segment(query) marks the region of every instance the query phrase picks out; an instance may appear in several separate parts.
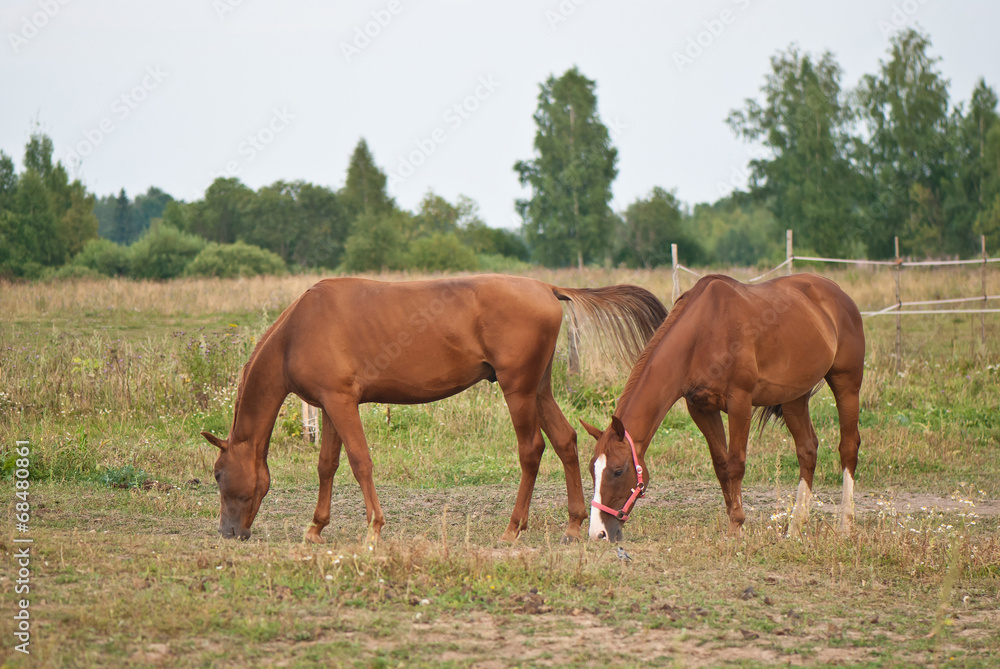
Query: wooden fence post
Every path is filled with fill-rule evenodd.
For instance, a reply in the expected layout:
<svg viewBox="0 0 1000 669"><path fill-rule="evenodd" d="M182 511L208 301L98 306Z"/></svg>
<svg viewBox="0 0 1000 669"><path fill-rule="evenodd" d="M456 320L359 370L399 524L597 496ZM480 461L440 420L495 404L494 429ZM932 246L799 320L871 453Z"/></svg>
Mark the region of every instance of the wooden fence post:
<svg viewBox="0 0 1000 669"><path fill-rule="evenodd" d="M896 260L895 271L895 289L897 305L896 326L896 358L895 367L897 372L902 366L901 314L897 312L901 309L901 292L900 281L902 265L902 261L900 257L898 236L894 237L895 256Z"/></svg>
<svg viewBox="0 0 1000 669"><path fill-rule="evenodd" d="M791 275L793 271L793 231L789 228L786 232L786 258L787 264L786 271L786 275Z"/></svg>
<svg viewBox="0 0 1000 669"><path fill-rule="evenodd" d="M985 235L981 235L981 247L983 262L981 269L981 283L983 298L983 309L986 309L987 305L986 275L987 261L986 244ZM985 327L985 314L980 312L981 330L981 341L983 348L985 353L986 340Z"/></svg>
<svg viewBox="0 0 1000 669"><path fill-rule="evenodd" d="M676 302L680 295L679 275L678 264L678 253L677 244L671 243L672 269L673 286L672 293L672 303Z"/></svg>
<svg viewBox="0 0 1000 669"><path fill-rule="evenodd" d="M309 404L302 400L302 417L303 429L302 434L305 441L311 443L316 443L319 438L319 409Z"/></svg>

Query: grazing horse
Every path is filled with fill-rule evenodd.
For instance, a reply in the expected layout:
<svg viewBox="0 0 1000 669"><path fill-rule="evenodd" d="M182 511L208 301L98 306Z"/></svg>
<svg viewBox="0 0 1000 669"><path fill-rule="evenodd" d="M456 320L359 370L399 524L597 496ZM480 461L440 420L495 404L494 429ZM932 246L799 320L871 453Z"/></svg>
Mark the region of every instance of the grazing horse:
<svg viewBox="0 0 1000 669"><path fill-rule="evenodd" d="M385 282L355 278L320 280L288 307L261 338L241 374L229 436L224 440L204 431L202 436L220 449L214 468L221 499L219 532L226 537L250 538L250 528L270 484L267 458L270 436L282 402L290 392L322 410L322 434L318 468L320 497L305 538L319 544L321 530L329 524L332 484L343 445L364 497L371 540L377 541L385 521L373 483L371 458L358 409L361 403L416 404L447 398L485 379L500 384L516 433L521 470L520 485L510 522L502 538L512 542L527 526L528 510L544 445L541 430L546 433L564 467L568 494L569 520L564 537L577 538L586 515L575 433L553 399L551 384L552 362L563 315L560 301L568 301L573 312L610 337L617 352L632 364L667 314L657 297L642 288L624 285L590 289L562 288L528 278L486 275L411 282Z"/></svg>
<svg viewBox="0 0 1000 669"><path fill-rule="evenodd" d="M819 444L807 410L811 393L825 380L835 396L841 432L839 450L844 479L840 524L846 532L853 517L853 485L859 445L859 396L866 348L861 317L855 302L832 281L815 275L799 274L748 286L722 275L708 275L680 297L634 366L615 410L610 427L605 432L583 423L588 432L598 440L590 467L595 487L589 530L590 539L620 540L622 524L649 483L645 451L669 408L683 396L692 419L705 436L727 508L730 532L737 535L745 519L741 493L753 407L760 407L761 426L770 417L782 417L794 440L801 474L788 534L798 534L807 517ZM721 414L728 413L728 445Z"/></svg>

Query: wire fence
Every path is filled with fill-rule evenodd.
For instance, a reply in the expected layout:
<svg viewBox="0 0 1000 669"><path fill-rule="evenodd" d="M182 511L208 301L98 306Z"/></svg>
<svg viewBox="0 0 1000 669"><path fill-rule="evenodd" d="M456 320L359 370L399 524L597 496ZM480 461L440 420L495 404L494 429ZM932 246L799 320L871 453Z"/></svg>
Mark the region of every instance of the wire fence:
<svg viewBox="0 0 1000 669"><path fill-rule="evenodd" d="M889 267L895 271L895 302L881 309L861 312L865 318L889 315L896 315L896 357L901 360L902 352L901 316L906 315L962 314L980 314L980 336L982 343L986 344L985 314L1000 313L1000 308L987 305L1000 299L1000 295L991 295L986 292L988 264L1000 262L1000 258L991 258L987 255L985 236L981 236L981 258L962 260L944 260L908 261L900 257L898 236L895 240L895 260L846 259L809 256L795 256L793 246L793 230L786 230L786 258L782 263L758 276L748 279L750 283L761 281L784 269L786 274L792 274L795 261ZM981 294L976 296L934 300L902 301L901 279L904 268L927 268L948 266L979 266L981 274ZM677 244L672 244L673 284L672 301L676 302L682 292L679 274L682 271L700 278L704 276L678 262ZM912 308L954 304L968 304L977 302L984 304L979 308L956 308L938 309Z"/></svg>

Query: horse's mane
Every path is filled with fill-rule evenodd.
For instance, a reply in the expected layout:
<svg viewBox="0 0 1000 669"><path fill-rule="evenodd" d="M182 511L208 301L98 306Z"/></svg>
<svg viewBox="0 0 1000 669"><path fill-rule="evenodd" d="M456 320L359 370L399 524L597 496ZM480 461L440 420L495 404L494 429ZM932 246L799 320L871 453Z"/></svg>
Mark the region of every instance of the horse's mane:
<svg viewBox="0 0 1000 669"><path fill-rule="evenodd" d="M280 324L283 323L291 309L289 308L282 312L273 324L261 335L242 370L238 384L234 406L234 412L233 421L230 433L235 429L246 385L253 367L263 346L269 339Z"/></svg>
<svg viewBox="0 0 1000 669"><path fill-rule="evenodd" d="M719 275L709 275L699 280L691 289L681 295L671 308L667 317L651 338L637 360L630 374L619 400L619 405L629 396L637 384L652 353L683 313L687 305L695 298L701 294L712 281L721 278L730 278Z"/></svg>

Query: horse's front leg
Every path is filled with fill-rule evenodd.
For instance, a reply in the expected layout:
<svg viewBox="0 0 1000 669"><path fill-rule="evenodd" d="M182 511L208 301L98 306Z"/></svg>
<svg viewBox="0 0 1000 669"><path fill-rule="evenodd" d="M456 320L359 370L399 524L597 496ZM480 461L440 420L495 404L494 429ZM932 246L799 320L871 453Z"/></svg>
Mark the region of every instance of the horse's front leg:
<svg viewBox="0 0 1000 669"><path fill-rule="evenodd" d="M365 436L357 404L344 402L336 406L335 410L329 412L336 430L343 442L352 471L361 488L365 503L367 523L369 528L368 540L374 543L378 543L385 520L375 488L372 474L373 466L370 453ZM329 494L326 499L329 505Z"/></svg>
<svg viewBox="0 0 1000 669"><path fill-rule="evenodd" d="M318 500L313 520L305 532L304 540L314 543L323 543L321 532L329 523L333 479L338 468L342 444L342 440L327 412L323 410L322 415L321 447L318 464L319 486Z"/></svg>
<svg viewBox="0 0 1000 669"><path fill-rule="evenodd" d="M742 502L742 480L745 473L746 453L751 423L752 411L751 398L749 394L740 393L729 398L727 405L729 432L729 444L726 467L727 471L731 503L729 507L729 530L732 535L740 535L745 518Z"/></svg>
<svg viewBox="0 0 1000 669"><path fill-rule="evenodd" d="M713 465L723 494L728 517L732 508L732 499L729 481L727 447L725 430L719 409L703 408L688 400L687 405L689 414L696 425L702 432L708 444Z"/></svg>

